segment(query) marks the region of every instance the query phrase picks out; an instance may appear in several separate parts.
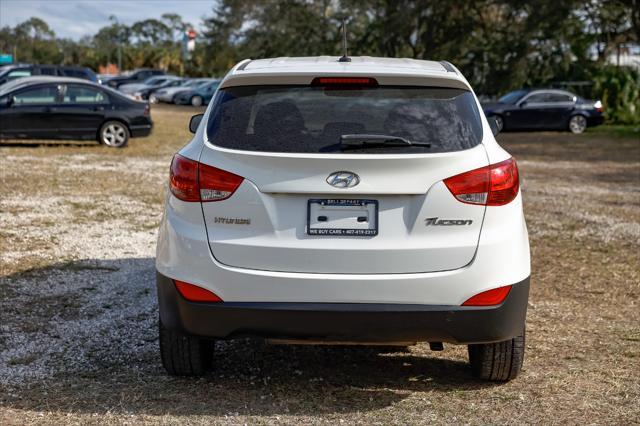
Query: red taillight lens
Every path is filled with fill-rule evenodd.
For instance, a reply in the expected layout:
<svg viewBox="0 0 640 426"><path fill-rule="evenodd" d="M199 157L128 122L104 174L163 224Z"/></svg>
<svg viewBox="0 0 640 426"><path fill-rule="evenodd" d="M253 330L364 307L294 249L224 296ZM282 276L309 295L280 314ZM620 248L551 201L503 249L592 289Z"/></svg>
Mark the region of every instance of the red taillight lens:
<svg viewBox="0 0 640 426"><path fill-rule="evenodd" d="M311 84L314 86L328 86L332 85L345 86L368 86L373 87L378 85L377 80L373 78L367 77L318 77L313 80Z"/></svg>
<svg viewBox="0 0 640 426"><path fill-rule="evenodd" d="M182 281L174 280L175 285L180 294L186 299L190 301L197 302L222 302L222 299L212 292L201 287L191 284Z"/></svg>
<svg viewBox="0 0 640 426"><path fill-rule="evenodd" d="M184 157L179 155L175 155L171 164L170 177L170 189L174 196L183 201L194 202L200 201L205 202L223 200L229 198L242 183L243 178L234 174Z"/></svg>
<svg viewBox="0 0 640 426"><path fill-rule="evenodd" d="M445 179L444 182L447 187L458 200L465 203L492 206L501 206L509 203L517 196L519 188L519 177L517 165L514 159L512 158L505 161L470 171Z"/></svg>
<svg viewBox="0 0 640 426"><path fill-rule="evenodd" d="M200 197L202 202L215 201L223 200L228 198L233 194L243 181L243 178L232 173L210 166L200 163L199 168Z"/></svg>
<svg viewBox="0 0 640 426"><path fill-rule="evenodd" d="M183 201L193 202L200 201L200 197L198 183L198 162L179 155L175 155L172 161L170 171L170 189L174 196Z"/></svg>
<svg viewBox="0 0 640 426"><path fill-rule="evenodd" d="M511 286L505 286L486 291L478 294L470 298L461 305L463 306L492 306L497 305L503 302L511 290Z"/></svg>

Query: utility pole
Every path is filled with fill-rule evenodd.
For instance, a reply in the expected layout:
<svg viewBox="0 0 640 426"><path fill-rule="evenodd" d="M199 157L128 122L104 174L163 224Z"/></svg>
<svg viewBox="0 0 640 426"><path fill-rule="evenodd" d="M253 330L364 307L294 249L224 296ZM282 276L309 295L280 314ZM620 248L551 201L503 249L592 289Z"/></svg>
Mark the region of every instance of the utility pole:
<svg viewBox="0 0 640 426"><path fill-rule="evenodd" d="M118 48L117 52L118 60L118 73L121 73L122 71L122 43L120 35L120 31L118 34Z"/></svg>

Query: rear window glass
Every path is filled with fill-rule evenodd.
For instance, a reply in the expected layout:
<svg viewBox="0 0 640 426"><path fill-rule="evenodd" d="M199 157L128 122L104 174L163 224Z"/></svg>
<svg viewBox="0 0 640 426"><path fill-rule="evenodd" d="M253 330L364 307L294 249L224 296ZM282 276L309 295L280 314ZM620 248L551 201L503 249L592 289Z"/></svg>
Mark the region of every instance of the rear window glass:
<svg viewBox="0 0 640 426"><path fill-rule="evenodd" d="M480 115L473 95L469 91L451 88L392 86L365 87L275 86L239 86L218 90L207 128L209 141L215 145L230 149L271 152L309 153L428 153L464 150L478 145L482 139ZM372 141L363 136L361 145L352 142L357 135L373 135ZM382 141L381 136L388 136L399 139ZM343 143L343 139L350 139L350 143ZM416 143L412 147L406 141Z"/></svg>

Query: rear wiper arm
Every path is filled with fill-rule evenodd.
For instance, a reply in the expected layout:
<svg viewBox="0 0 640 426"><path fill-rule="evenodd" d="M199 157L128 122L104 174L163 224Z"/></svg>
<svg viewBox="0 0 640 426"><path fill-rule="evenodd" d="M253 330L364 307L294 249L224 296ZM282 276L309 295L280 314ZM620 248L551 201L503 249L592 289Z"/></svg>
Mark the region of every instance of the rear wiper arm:
<svg viewBox="0 0 640 426"><path fill-rule="evenodd" d="M378 146L409 146L430 147L432 144L425 142L413 142L408 139L398 136L374 134L345 134L340 137L340 142L342 146L349 147Z"/></svg>

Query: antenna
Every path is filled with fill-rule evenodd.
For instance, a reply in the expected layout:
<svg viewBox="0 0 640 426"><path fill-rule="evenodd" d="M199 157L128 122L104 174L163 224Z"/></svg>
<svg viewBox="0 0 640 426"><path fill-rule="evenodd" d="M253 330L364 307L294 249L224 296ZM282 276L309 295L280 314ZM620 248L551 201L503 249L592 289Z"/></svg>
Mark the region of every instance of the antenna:
<svg viewBox="0 0 640 426"><path fill-rule="evenodd" d="M351 58L348 56L347 37L347 30L346 23L345 19L342 19L343 44L343 56L337 61L342 62L351 62Z"/></svg>

